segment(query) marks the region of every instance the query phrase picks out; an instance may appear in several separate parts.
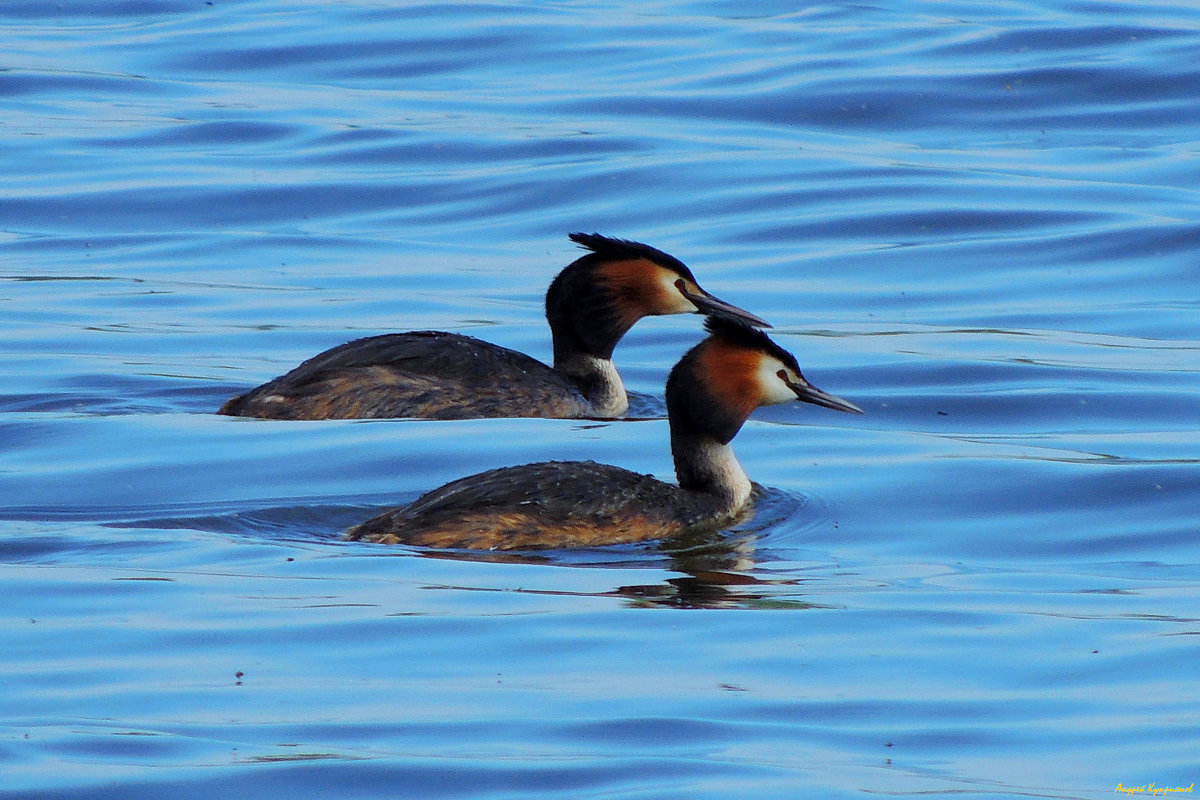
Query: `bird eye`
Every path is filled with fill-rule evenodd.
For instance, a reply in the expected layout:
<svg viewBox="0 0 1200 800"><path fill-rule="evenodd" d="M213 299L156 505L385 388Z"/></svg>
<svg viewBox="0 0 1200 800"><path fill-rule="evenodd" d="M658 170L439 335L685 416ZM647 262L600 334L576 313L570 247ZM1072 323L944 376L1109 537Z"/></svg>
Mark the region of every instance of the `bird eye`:
<svg viewBox="0 0 1200 800"><path fill-rule="evenodd" d="M781 369L777 371L777 375L780 379L786 383L791 383L788 376L786 370Z"/></svg>

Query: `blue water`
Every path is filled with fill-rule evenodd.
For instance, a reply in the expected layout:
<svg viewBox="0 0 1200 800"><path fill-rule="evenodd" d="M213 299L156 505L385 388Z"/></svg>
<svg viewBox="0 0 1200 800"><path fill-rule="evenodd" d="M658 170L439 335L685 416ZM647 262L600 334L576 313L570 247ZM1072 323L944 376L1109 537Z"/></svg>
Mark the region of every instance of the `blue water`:
<svg viewBox="0 0 1200 800"><path fill-rule="evenodd" d="M670 798L910 796L1092 798L1133 787L1186 787L1200 777L1200 271L1200 9L1185 2L915 2L802 6L778 2L463 4L201 0L5 2L0 9L0 768L4 797ZM473 560L337 540L342 529L450 479L490 467L553 458L591 458L671 478L665 421L273 422L215 417L219 403L329 346L370 333L423 328L464 331L549 359L540 299L551 276L577 254L565 234L576 229L634 238L679 255L713 293L765 316L817 385L862 405L862 418L794 405L758 412L734 443L747 472L770 491L753 521L679 553L637 546ZM617 348L629 389L658 397L669 366L702 335L696 318L645 319Z"/></svg>

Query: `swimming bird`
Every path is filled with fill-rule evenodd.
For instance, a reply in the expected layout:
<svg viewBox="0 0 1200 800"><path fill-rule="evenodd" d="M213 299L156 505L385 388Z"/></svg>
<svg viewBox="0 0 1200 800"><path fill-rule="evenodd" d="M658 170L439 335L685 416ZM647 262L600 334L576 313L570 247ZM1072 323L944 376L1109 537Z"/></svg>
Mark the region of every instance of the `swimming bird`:
<svg viewBox="0 0 1200 800"><path fill-rule="evenodd" d="M329 419L413 417L448 419L495 417L606 418L622 416L628 409L628 395L611 359L616 344L640 318L653 315L699 313L769 327L763 319L714 297L701 287L688 267L678 259L645 244L593 234L572 233L569 238L589 251L561 271L550 284L544 304L552 335L553 367L514 350L455 333L424 331L386 334L354 340L316 355L286 374L224 403L218 414L278 419Z"/></svg>
<svg viewBox="0 0 1200 800"><path fill-rule="evenodd" d="M711 335L686 353L669 375L666 391L671 446L678 486L617 467L593 462L552 461L496 469L459 479L425 494L407 506L391 510L348 530L345 539L441 548L484 549L574 548L663 539L686 533L724 528L749 512L752 486L729 444L756 407L798 400L845 412L862 413L856 405L818 389L804 378L794 357L759 330L713 317L704 324Z"/></svg>

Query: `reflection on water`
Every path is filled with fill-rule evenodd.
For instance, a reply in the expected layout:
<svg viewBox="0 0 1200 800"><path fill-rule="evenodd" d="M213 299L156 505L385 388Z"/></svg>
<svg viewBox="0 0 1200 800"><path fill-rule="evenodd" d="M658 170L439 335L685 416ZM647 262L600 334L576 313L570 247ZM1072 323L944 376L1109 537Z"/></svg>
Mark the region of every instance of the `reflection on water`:
<svg viewBox="0 0 1200 800"><path fill-rule="evenodd" d="M1088 798L1132 785L1188 786L1195 778L1198 425L1195 273L1199 14L1183 4L927 3L785 7L772 2L513 6L260 3L5 3L0 215L0 618L0 781L10 797L388 796L461 797L857 797L869 793ZM535 420L282 423L217 418L220 403L335 344L386 331L432 329L470 333L549 361L542 298L550 278L575 255L573 229L643 240L683 259L713 292L768 319L810 379L865 407L855 420L789 405L759 411L734 443L747 474L767 489L752 518L719 536L641 546L525 554L444 553L339 541L346 527L455 478L493 467L553 459L590 459L671 478L661 387L670 366L702 335L695 319L646 318L619 344L614 357L642 420L613 422Z"/></svg>
<svg viewBox="0 0 1200 800"><path fill-rule="evenodd" d="M622 586L615 590L615 595L630 598L634 605L690 609L744 608L751 609L783 609L798 610L817 607L802 600L773 594L772 590L780 585L791 586L795 581L763 581L745 574L702 571L688 576L668 579L664 584L645 586ZM686 571L695 568L685 563Z"/></svg>

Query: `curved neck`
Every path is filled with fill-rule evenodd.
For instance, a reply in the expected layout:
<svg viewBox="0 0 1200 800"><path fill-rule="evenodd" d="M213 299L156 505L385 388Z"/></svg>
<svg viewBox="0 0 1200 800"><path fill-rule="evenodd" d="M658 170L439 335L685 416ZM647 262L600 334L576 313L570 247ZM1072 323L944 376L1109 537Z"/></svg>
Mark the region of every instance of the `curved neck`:
<svg viewBox="0 0 1200 800"><path fill-rule="evenodd" d="M576 386L588 402L594 415L601 417L617 417L629 410L627 393L612 361L578 352L562 356L556 346L553 368Z"/></svg>
<svg viewBox="0 0 1200 800"><path fill-rule="evenodd" d="M552 282L547 292L545 303L547 321L551 330L554 369L573 383L585 397L596 416L610 417L622 415L628 409L628 400L624 386L611 360L613 349L628 328L613 311L611 297L605 285L594 277L595 256L589 255L578 260L563 270Z"/></svg>
<svg viewBox="0 0 1200 800"><path fill-rule="evenodd" d="M710 437L691 431L680 431L673 424L671 435L671 446L679 486L685 490L701 492L721 498L730 510L740 509L749 501L752 489L751 483L729 445L721 443Z"/></svg>

